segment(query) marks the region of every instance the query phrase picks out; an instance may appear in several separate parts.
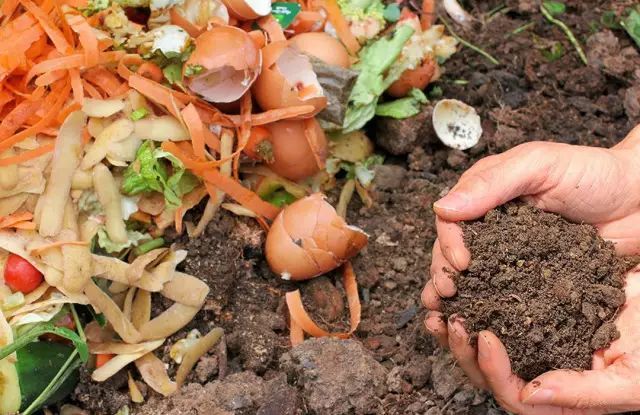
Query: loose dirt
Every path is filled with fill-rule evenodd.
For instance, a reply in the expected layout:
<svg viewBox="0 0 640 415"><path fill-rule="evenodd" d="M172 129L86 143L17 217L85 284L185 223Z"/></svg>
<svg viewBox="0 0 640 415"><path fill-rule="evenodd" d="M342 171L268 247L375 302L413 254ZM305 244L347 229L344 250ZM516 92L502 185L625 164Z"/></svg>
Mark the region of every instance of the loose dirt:
<svg viewBox="0 0 640 415"><path fill-rule="evenodd" d="M589 225L571 224L557 215L543 212L530 206L512 203L491 211L481 220L463 225L465 243L472 255L469 269L455 276L458 292L456 296L443 301L443 311L449 318L460 319L475 341L480 330L490 330L498 335L505 345L511 359L513 371L525 380L530 380L543 373L555 369L590 369L593 351L606 347L619 336L613 323L617 310L625 301L623 287L625 271L629 268L625 261L616 256L613 245L599 237L595 228Z"/></svg>

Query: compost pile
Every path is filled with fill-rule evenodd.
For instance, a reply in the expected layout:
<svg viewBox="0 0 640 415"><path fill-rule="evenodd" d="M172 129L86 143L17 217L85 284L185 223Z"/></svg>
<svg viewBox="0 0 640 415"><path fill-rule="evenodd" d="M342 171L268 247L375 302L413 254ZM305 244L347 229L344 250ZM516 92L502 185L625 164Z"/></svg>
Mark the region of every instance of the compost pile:
<svg viewBox="0 0 640 415"><path fill-rule="evenodd" d="M606 347L619 336L613 321L619 308L625 301L623 286L628 263L616 256L613 244L602 239L593 226L569 223L558 215L543 212L533 207L511 203L490 211L483 219L463 225L465 243L471 252L472 259L468 270L455 277L458 290L457 296L443 301L444 314L459 316L475 341L480 330L491 330L501 338L510 356L514 373L527 380L553 369L590 369L593 351Z"/></svg>

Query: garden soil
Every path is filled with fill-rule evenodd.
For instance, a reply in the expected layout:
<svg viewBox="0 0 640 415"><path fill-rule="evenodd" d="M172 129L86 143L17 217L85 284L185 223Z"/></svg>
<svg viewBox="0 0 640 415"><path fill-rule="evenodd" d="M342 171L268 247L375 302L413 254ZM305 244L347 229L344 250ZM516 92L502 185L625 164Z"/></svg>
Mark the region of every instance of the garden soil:
<svg viewBox="0 0 640 415"><path fill-rule="evenodd" d="M620 30L611 31L600 24L600 15L615 7L624 7L623 1L568 1L568 11L561 17L573 29L590 59L588 67L582 64L560 29L547 23L538 10L537 0L470 0L464 3L478 21L470 30L456 29L457 33L494 55L502 63L496 66L466 47L449 61L438 85L445 97L461 99L476 108L483 121L484 133L480 143L464 153L441 146L428 123L428 106L424 113L408 120L379 122L370 132L381 152L387 155L386 165L377 169L373 207L365 208L355 199L351 204L347 219L371 235L369 246L354 260L363 304L362 323L350 341L310 340L293 349L289 345L283 299L285 292L301 287L307 305L319 323L328 328L344 327L349 311L326 301L326 296L344 295L338 276L330 274L323 283L284 283L267 269L262 250L264 235L257 225L222 212L200 240L177 240L191 253L185 262L186 269L209 283L212 290L204 309L186 330L222 326L226 333L225 342L198 363L185 388L174 396L164 399L145 389L146 403L129 407L133 414L315 414L322 415L361 414L493 415L504 414L490 396L471 387L453 360L425 333L420 293L428 277L432 245L436 235L431 204L452 187L464 170L481 157L501 152L526 141L543 140L599 146L614 146L640 119L640 55L628 37ZM73 395L73 402L97 414L114 414L126 399L126 375L98 387L82 382ZM546 60L539 49L559 41L564 47L564 54L553 63ZM518 34L511 32L528 24Z"/></svg>
<svg viewBox="0 0 640 415"><path fill-rule="evenodd" d="M526 380L531 380L545 372L556 369L586 370L591 367L593 352L607 346L620 336L613 322L619 307L625 303L624 275L629 267L626 261L616 256L613 244L600 238L594 226L569 223L558 215L547 213L530 206L511 203L487 213L483 220L463 224L465 245L470 249L472 259L468 270L453 276L458 289L456 297L443 300L443 312L451 319L460 319L475 343L479 330L490 330L498 335L507 348L514 373Z"/></svg>

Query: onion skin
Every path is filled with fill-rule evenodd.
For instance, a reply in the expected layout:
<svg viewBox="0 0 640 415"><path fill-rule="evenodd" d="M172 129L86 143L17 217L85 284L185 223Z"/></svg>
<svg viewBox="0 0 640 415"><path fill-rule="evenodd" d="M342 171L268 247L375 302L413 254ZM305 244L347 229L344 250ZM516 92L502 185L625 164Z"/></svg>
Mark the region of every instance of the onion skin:
<svg viewBox="0 0 640 415"><path fill-rule="evenodd" d="M387 90L388 94L393 97L400 98L406 96L412 88L416 88L422 90L434 79L437 65L433 59L427 58L422 64L422 65L414 69L409 69L402 73L399 79L392 84Z"/></svg>
<svg viewBox="0 0 640 415"><path fill-rule="evenodd" d="M321 32L315 33L303 33L293 37L289 40L289 44L305 54L313 56L327 64L347 68L350 66L350 58L346 49L340 41L326 33Z"/></svg>
<svg viewBox="0 0 640 415"><path fill-rule="evenodd" d="M316 119L306 121L292 120L279 121L265 126L271 135L267 138L271 144L274 161L268 164L269 168L277 174L288 179L296 181L312 176L322 169L328 153L328 146L325 134ZM315 132L317 139L315 152L310 145L308 135Z"/></svg>
<svg viewBox="0 0 640 415"><path fill-rule="evenodd" d="M272 271L283 278L297 281L310 279L335 269L357 254L368 243L368 235L354 227L350 227L336 212L334 208L327 202L322 194L317 193L299 200L282 210L273 223L267 236L265 250L267 260Z"/></svg>

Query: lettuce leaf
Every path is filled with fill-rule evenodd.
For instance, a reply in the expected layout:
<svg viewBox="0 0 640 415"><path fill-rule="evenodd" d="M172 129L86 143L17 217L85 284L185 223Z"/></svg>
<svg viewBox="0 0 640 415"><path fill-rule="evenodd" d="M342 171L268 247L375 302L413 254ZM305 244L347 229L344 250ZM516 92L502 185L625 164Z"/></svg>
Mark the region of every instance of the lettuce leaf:
<svg viewBox="0 0 640 415"><path fill-rule="evenodd" d="M636 43L639 48L640 46L640 7L636 7L635 9L631 9L627 17L622 20L621 23L622 27L626 30L629 35Z"/></svg>
<svg viewBox="0 0 640 415"><path fill-rule="evenodd" d="M370 119L374 117L378 99L389 86L399 78L403 71L396 70L386 73L400 55L405 44L412 36L414 29L407 25L398 26L391 36L380 38L364 48L360 54L360 61L354 68L360 71L357 79L348 101L348 106L343 126L343 132L350 132L362 128Z"/></svg>
<svg viewBox="0 0 640 415"><path fill-rule="evenodd" d="M375 112L375 115L400 119L408 118L419 113L421 104L426 104L428 100L424 93L421 90L414 88L409 93L407 97L384 103L378 105Z"/></svg>
<svg viewBox="0 0 640 415"><path fill-rule="evenodd" d="M168 207L174 208L180 206L182 197L198 186L199 182L197 178L186 170L182 162L171 154L155 147L153 141L145 141L137 151L136 158L125 170L122 188L123 194L134 195L145 192L158 192L163 194Z"/></svg>

